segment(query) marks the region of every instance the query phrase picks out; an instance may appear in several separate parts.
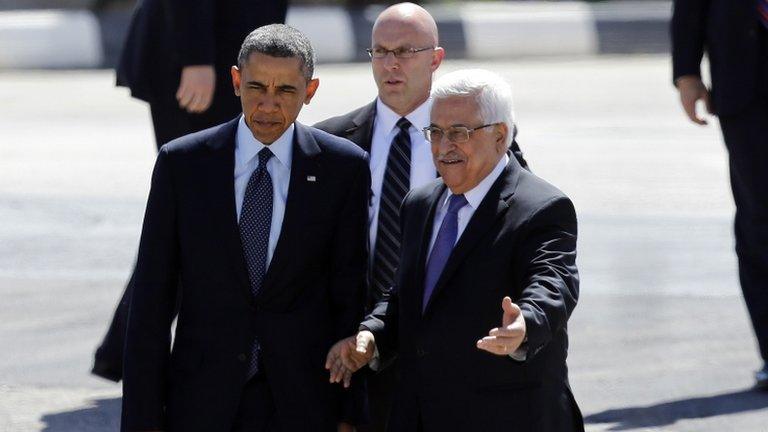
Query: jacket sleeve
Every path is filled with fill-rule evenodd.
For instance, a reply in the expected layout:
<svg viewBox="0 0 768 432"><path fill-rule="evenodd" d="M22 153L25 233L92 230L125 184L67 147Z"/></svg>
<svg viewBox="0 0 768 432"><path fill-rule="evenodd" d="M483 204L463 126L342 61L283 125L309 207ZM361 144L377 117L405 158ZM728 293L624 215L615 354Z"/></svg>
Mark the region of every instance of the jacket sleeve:
<svg viewBox="0 0 768 432"><path fill-rule="evenodd" d="M122 430L127 431L164 429L167 374L171 341L170 328L174 313L178 283L179 253L176 225L176 206L168 153L164 146L159 153L155 167L143 225L128 319L124 360L124 368Z"/></svg>
<svg viewBox="0 0 768 432"><path fill-rule="evenodd" d="M339 221L335 234L332 262L333 266L330 297L334 323L334 331L335 341L356 333L358 323L363 316L365 296L367 284L367 241L368 197L370 186L370 174L366 158L361 157L358 161L355 175L351 182L344 209L340 214L343 220Z"/></svg>
<svg viewBox="0 0 768 432"><path fill-rule="evenodd" d="M399 296L400 288L398 284L402 279L403 266L398 266L395 276L395 286L375 304L371 311L360 325L360 330L368 330L373 333L376 343L376 347L379 353L380 365L378 370L383 369L393 362L397 355L399 327ZM405 233L409 209L412 205L412 191L406 194L400 208L400 225L401 233Z"/></svg>
<svg viewBox="0 0 768 432"><path fill-rule="evenodd" d="M705 48L707 18L710 0L675 0L673 6L673 13L671 23L672 55L673 65L673 81L684 75L693 75L700 76L700 65Z"/></svg>
<svg viewBox="0 0 768 432"><path fill-rule="evenodd" d="M525 227L518 266L520 273L524 275L521 294L517 301L522 311L526 323L528 348L526 361L530 361L553 337L557 333L563 329L576 305L579 291L579 281L576 261L577 225L575 211L570 200L564 197L553 199L534 212Z"/></svg>

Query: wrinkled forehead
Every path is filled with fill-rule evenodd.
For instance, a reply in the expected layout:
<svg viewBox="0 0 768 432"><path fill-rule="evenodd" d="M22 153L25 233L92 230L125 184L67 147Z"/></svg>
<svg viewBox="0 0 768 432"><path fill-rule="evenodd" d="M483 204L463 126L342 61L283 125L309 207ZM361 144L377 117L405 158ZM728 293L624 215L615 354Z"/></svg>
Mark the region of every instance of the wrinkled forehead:
<svg viewBox="0 0 768 432"><path fill-rule="evenodd" d="M481 118L479 106L474 95L458 95L454 96L448 96L434 100L431 108L430 119L431 124L446 128L452 126L466 126L470 125L474 127Z"/></svg>

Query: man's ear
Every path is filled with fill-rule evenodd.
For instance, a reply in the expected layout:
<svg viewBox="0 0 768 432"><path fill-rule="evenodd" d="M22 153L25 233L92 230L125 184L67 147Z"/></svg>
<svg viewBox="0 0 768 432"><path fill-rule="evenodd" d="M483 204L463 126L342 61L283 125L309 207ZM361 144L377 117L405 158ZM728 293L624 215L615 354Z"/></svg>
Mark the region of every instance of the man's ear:
<svg viewBox="0 0 768 432"><path fill-rule="evenodd" d="M306 95L304 103L306 105L308 105L315 94L319 86L320 82L318 78L314 78L307 82Z"/></svg>
<svg viewBox="0 0 768 432"><path fill-rule="evenodd" d="M445 56L445 50L441 47L436 47L432 54L431 70L433 73L440 67L441 63Z"/></svg>
<svg viewBox="0 0 768 432"><path fill-rule="evenodd" d="M502 122L496 125L494 129L494 136L496 144L498 145L502 152L506 151L506 138L511 132L507 124Z"/></svg>
<svg viewBox="0 0 768 432"><path fill-rule="evenodd" d="M235 95L240 96L241 73L238 67L233 65L231 68L232 85L233 85Z"/></svg>

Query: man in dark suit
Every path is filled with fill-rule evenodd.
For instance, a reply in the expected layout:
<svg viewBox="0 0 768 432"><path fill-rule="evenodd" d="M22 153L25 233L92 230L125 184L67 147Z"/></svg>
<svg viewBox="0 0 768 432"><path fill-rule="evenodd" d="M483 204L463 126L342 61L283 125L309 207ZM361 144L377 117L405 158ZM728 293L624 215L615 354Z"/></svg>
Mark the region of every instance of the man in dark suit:
<svg viewBox="0 0 768 432"><path fill-rule="evenodd" d="M708 111L718 116L729 157L731 185L736 206L735 230L740 282L756 336L764 366L756 374L756 387L768 389L768 201L765 197L765 191L768 187L768 113L768 0L675 0L672 20L673 64L674 82L679 91L682 105L689 118L701 126L708 122L696 112L697 101L703 101ZM700 64L705 50L708 54L711 73L711 92L702 82Z"/></svg>
<svg viewBox="0 0 768 432"><path fill-rule="evenodd" d="M366 153L348 141L294 122L303 104L309 103L319 84L313 75L313 50L306 36L286 25L269 25L256 30L245 39L231 79L242 102L242 115L222 125L177 139L161 148L156 163L144 223L128 323L125 357L122 431L336 431L341 388L330 383L322 366L328 349L336 339L355 330L362 316L365 291L367 202L370 183ZM179 280L184 287L172 351L170 331Z"/></svg>
<svg viewBox="0 0 768 432"><path fill-rule="evenodd" d="M483 69L453 72L439 79L432 92L431 122L425 133L431 142L434 162L442 177L407 194L401 209L402 255L393 292L362 322L359 334L335 344L328 357L332 381L348 380L350 372L369 362L375 368L378 359L396 351L401 370L389 430L399 432L422 431L583 431L583 420L568 383L566 360L568 343L567 322L578 298L578 275L575 263L577 227L573 203L560 191L521 167L518 161L508 153L513 128L511 90L501 78Z"/></svg>
<svg viewBox="0 0 768 432"><path fill-rule="evenodd" d="M372 196L369 219L369 242L372 250L369 273L371 281L367 298L367 309L369 313L376 303L385 299L392 286L400 250L399 206L408 191L434 181L437 174L431 155L430 146L420 130L429 125L430 93L434 73L439 67L445 54L439 43L437 24L431 15L423 8L412 3L399 3L384 10L377 18L373 26L371 47L368 51L371 58L373 76L378 89L378 98L372 102L349 113L320 122L315 127L350 140L371 154L369 165L372 177ZM386 420L391 410L394 384L397 373L396 364L387 364L375 374L369 372L367 380L370 415L370 424L357 426L361 432L380 432L386 430ZM525 162L517 144L513 143L513 151L525 167Z"/></svg>
<svg viewBox="0 0 768 432"><path fill-rule="evenodd" d="M263 25L284 22L287 10L287 0L230 0L226 1L202 0L191 2L183 0L139 0L133 15L117 71L117 84L130 88L132 96L149 103L158 148L172 139L228 121L240 112L240 102L232 90L229 70L237 56L242 41L252 30Z"/></svg>
<svg viewBox="0 0 768 432"><path fill-rule="evenodd" d="M240 100L232 90L230 69L237 57L242 41L253 29L267 24L284 22L287 10L287 0L222 1L204 0L192 2L177 0L139 0L134 12L117 71L117 85L130 88L132 96L149 103L158 149L170 140L226 122L241 112ZM95 353L92 373L118 383L122 377L122 361L127 313L133 279L132 275L111 322L108 332Z"/></svg>

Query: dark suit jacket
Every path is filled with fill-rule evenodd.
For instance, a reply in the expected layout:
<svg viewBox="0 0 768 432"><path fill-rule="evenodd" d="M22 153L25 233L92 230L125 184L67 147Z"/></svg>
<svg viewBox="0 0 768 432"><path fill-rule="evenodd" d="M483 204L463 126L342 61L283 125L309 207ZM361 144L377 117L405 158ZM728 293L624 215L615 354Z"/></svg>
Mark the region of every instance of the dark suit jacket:
<svg viewBox="0 0 768 432"><path fill-rule="evenodd" d="M766 39L764 30L760 28L755 0L675 0L671 27L674 80L683 75L700 75L700 64L704 52L707 51L711 67L712 95L716 114L727 115L735 114L746 107L759 93L760 80L766 80L765 75L760 77L761 68L764 74L768 72L761 63L765 64L765 52L761 52L761 39Z"/></svg>
<svg viewBox="0 0 768 432"><path fill-rule="evenodd" d="M578 275L575 263L577 230L576 215L571 201L560 191L524 169L513 157L477 209L454 249L422 315L422 306L425 266L437 202L446 188L441 180L409 193L402 206L403 254L397 277L397 285L389 300L379 304L362 325L375 333L378 348L383 355L396 350L401 373L389 430L400 432L416 431L420 416L425 431L501 431L562 432L583 430L583 420L569 387L566 362L568 344L567 321L577 302ZM517 362L508 357L494 355L476 348L476 341L501 324L502 314L501 301L507 295L521 307L526 321L528 356L525 362Z"/></svg>
<svg viewBox="0 0 768 432"><path fill-rule="evenodd" d="M376 100L366 105L341 116L333 117L315 124L314 127L347 139L356 144L365 151L370 152L373 135L373 129L376 112ZM527 163L523 157L522 153L516 141L513 141L510 148L522 166L528 169ZM367 303L371 307L381 300L385 297L385 293L377 292L369 292ZM370 288L373 288L372 284L368 284Z"/></svg>
<svg viewBox="0 0 768 432"><path fill-rule="evenodd" d="M263 25L284 22L287 10L287 0L138 0L124 46L117 72L117 84L130 88L133 96L150 102L155 99L173 97L178 87L181 68L188 65L215 65L217 77L217 91L231 89L230 67L235 64L240 47L245 37L253 30Z"/></svg>
<svg viewBox="0 0 768 432"><path fill-rule="evenodd" d="M340 386L329 384L323 361L332 343L355 332L362 316L365 289L367 201L370 179L366 154L348 141L296 123L289 190L281 233L259 297L252 298L236 217L233 185L236 120L175 140L161 148L154 171L141 240L128 325L124 368L123 431L162 429L170 431L230 431L244 382L255 336L262 347L263 371L271 387L282 431L335 430ZM178 279L184 286L173 347L170 353L170 332Z"/></svg>

